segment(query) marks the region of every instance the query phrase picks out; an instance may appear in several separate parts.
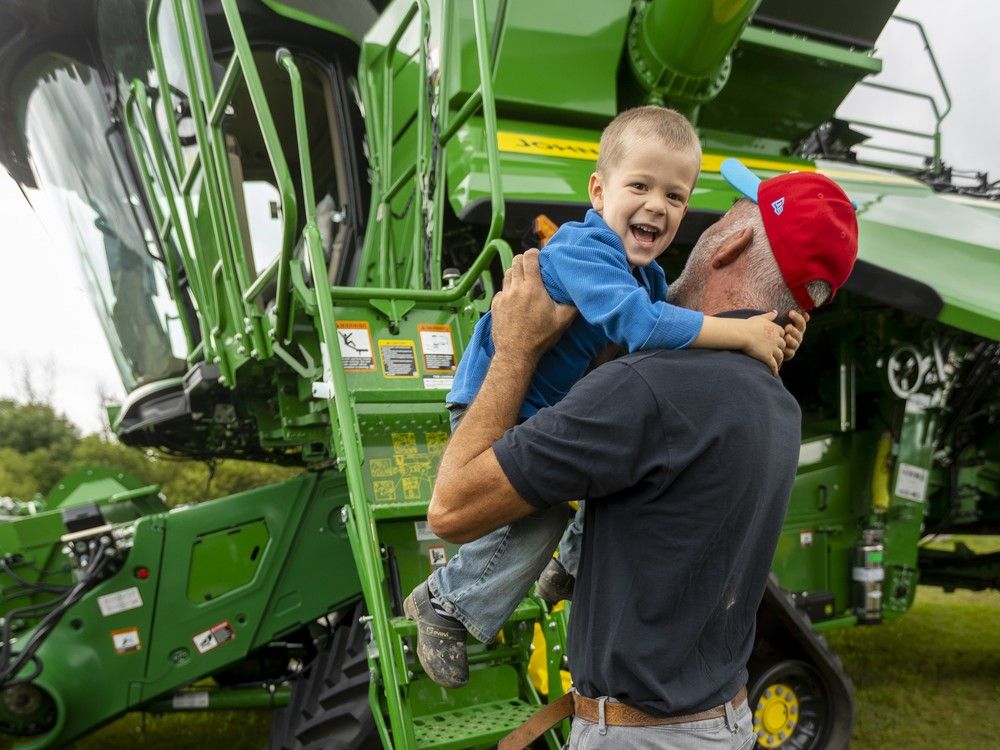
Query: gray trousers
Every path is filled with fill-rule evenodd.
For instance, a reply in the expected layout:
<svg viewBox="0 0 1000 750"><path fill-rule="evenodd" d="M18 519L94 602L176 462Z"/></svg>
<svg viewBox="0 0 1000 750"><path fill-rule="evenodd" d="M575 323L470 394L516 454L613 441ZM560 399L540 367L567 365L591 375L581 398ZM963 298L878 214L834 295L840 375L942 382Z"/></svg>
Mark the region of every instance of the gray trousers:
<svg viewBox="0 0 1000 750"><path fill-rule="evenodd" d="M577 718L573 719L571 736L567 748L571 750L749 750L754 747L756 740L753 730L753 721L748 702L744 702L739 708L733 709L730 703L725 704L727 711L726 716L693 722L661 726L637 727L603 726Z"/></svg>

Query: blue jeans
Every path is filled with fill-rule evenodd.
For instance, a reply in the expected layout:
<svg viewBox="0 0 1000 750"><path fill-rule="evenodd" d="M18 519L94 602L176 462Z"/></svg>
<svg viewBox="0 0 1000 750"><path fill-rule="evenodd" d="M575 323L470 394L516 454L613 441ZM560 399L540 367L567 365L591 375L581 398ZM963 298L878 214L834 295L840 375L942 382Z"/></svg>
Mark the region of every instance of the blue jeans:
<svg viewBox="0 0 1000 750"><path fill-rule="evenodd" d="M491 642L548 563L558 546L560 550L560 561L571 574L576 575L582 538L583 510L581 506L572 524L567 529L568 506L560 505L536 513L460 547L459 552L442 567L434 571L428 580L431 593L443 603L445 609L463 624L473 636L484 643ZM451 404L449 409L453 433L464 414L466 406Z"/></svg>

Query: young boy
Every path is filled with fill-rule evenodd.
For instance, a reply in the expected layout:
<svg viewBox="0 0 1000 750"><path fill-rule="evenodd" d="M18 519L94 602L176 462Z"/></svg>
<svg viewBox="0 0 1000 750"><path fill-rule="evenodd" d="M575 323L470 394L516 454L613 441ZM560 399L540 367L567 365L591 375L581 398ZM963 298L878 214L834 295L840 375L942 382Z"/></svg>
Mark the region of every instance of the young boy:
<svg viewBox="0 0 1000 750"><path fill-rule="evenodd" d="M786 347L785 331L773 323L775 312L748 319L718 318L668 304L665 275L655 260L668 248L684 215L700 169L701 153L699 139L687 119L672 110L650 106L624 111L603 131L596 169L588 183L592 207L583 221L564 224L539 255L543 282L555 302L576 305L580 315L538 366L519 416L526 418L560 400L610 344L629 350L696 347L741 350L765 363L776 373ZM462 546L460 552L411 593L403 605L407 616L418 622L418 658L429 676L444 687L458 687L469 679L465 645L467 631L485 643L492 639L548 563L566 524L561 509L540 517L531 517ZM453 430L480 387L494 352L491 335L491 317L488 312L480 321L460 363L448 400ZM570 535L560 555L566 567L554 566L555 579L575 571L577 543ZM789 350L793 353L802 334L796 329L788 331ZM579 517L570 530L580 531ZM552 583L552 572L541 583Z"/></svg>

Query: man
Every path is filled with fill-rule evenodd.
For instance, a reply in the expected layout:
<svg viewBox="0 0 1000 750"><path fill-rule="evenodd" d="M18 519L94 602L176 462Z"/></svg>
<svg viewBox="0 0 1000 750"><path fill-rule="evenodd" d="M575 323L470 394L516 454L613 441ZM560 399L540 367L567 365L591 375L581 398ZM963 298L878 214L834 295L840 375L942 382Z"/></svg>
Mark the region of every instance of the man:
<svg viewBox="0 0 1000 750"><path fill-rule="evenodd" d="M735 352L683 350L636 353L600 367L578 383L561 403L512 428L538 358L557 339L573 312L553 304L540 285L535 251L516 259L493 306L496 353L481 389L443 456L428 517L433 530L445 539L464 542L523 517L560 506L569 498L586 498L585 537L570 626L570 664L577 692L570 748L749 747L755 742L745 688L756 618L794 477L800 440L798 405L766 366ZM826 301L848 278L856 256L857 224L850 201L833 181L814 173L792 173L761 182L736 161L723 166L723 175L746 196L700 239L672 290L672 302L706 313L746 317L767 310L809 309Z"/></svg>

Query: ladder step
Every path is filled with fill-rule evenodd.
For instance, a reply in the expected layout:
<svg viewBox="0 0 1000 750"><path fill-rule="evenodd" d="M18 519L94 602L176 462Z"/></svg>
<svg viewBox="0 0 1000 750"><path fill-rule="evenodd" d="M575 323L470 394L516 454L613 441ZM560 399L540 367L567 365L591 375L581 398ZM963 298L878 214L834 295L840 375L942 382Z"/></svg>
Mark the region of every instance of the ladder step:
<svg viewBox="0 0 1000 750"><path fill-rule="evenodd" d="M494 744L532 715L539 707L518 699L509 699L483 703L448 711L416 717L413 721L418 748L433 748L437 750L457 750L461 748L480 747Z"/></svg>
<svg viewBox="0 0 1000 750"><path fill-rule="evenodd" d="M390 519L407 518L411 517L425 519L427 515L428 502L423 500L379 503L375 502L370 504L370 511L375 521Z"/></svg>

